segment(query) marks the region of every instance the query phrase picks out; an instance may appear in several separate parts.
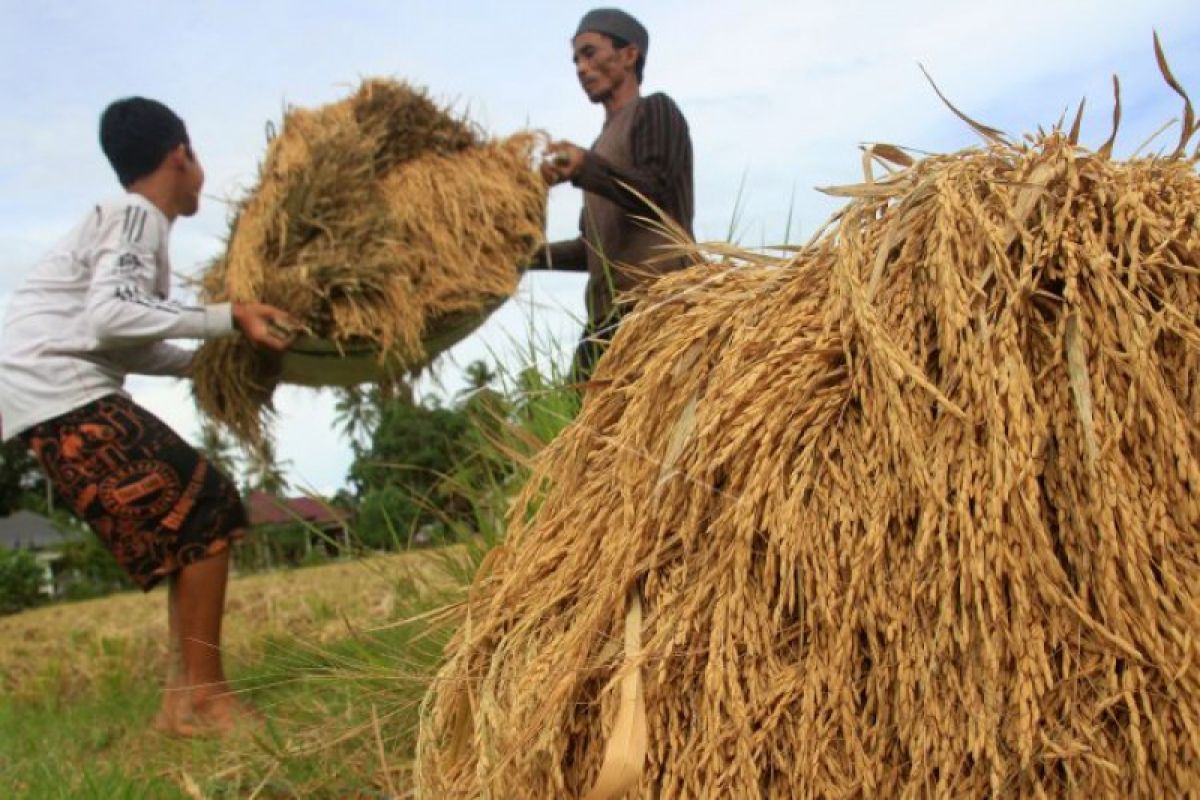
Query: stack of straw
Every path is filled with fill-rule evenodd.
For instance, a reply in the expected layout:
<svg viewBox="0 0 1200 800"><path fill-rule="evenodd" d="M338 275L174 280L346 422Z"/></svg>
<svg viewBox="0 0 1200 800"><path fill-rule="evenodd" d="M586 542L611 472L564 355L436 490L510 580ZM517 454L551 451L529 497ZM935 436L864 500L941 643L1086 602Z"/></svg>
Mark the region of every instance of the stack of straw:
<svg viewBox="0 0 1200 800"><path fill-rule="evenodd" d="M484 142L476 131L404 83L369 79L348 99L314 110L290 109L279 135L270 142L258 183L237 209L226 253L211 266L201 281L206 301L260 301L281 307L303 322L311 336L342 352L370 347L384 376L416 371L437 354L433 343L450 331L460 336L515 291L521 270L543 239L547 187L530 165L535 136L522 133L501 141ZM248 443L261 443L265 413L284 366L278 357L257 350L238 338L204 344L194 361L195 395L201 409ZM309 383L324 383L320 374L306 378ZM328 382L339 383L333 368Z"/></svg>
<svg viewBox="0 0 1200 800"><path fill-rule="evenodd" d="M1186 147L1196 127L1189 106L1175 152L1121 162L1077 144L1078 124L1012 143L982 125L985 147L914 162L897 147L871 147L867 158L888 165L888 175L837 191L851 199L826 230L786 261L724 249L725 261L665 277L642 298L603 360L580 417L544 454L513 516L510 539L478 575L446 662L424 703L417 769L419 797L483 797L1182 797L1200 787L1200 180Z"/></svg>

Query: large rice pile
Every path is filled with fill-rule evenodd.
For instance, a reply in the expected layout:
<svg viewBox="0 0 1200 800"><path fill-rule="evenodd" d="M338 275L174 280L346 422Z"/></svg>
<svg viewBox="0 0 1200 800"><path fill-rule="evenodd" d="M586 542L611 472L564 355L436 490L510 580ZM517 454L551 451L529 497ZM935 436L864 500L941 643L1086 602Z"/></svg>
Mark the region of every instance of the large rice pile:
<svg viewBox="0 0 1200 800"><path fill-rule="evenodd" d="M261 301L286 309L305 325L309 336L343 350L368 348L399 373L419 369L436 353L427 345L447 329L476 326L491 309L515 291L521 269L543 238L547 186L529 165L535 137L528 133L486 143L471 126L434 104L424 93L399 82L371 79L345 100L313 110L291 108L268 149L258 183L237 210L226 253L210 267L202 281L206 301ZM257 443L282 366L279 357L258 351L239 337L205 343L195 361L195 396L202 410L246 441Z"/></svg>
<svg viewBox="0 0 1200 800"><path fill-rule="evenodd" d="M484 566L465 605L465 620L423 708L417 775L420 797L589 797L699 798L1078 796L1180 798L1200 786L1200 180L1186 146L1192 119L1177 152L1122 162L1079 146L1061 127L1014 145L985 128L986 146L912 163L896 148L876 147L871 154L897 163L888 176L842 191L852 198L831 227L786 261L726 250L739 265L705 264L659 281L621 327L576 422L545 451L514 515L507 544Z"/></svg>

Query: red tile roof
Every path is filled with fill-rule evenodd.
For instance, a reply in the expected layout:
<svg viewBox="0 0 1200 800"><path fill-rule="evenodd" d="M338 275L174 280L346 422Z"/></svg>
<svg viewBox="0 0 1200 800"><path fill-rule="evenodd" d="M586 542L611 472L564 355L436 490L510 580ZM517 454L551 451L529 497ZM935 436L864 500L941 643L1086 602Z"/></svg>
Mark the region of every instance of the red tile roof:
<svg viewBox="0 0 1200 800"><path fill-rule="evenodd" d="M350 515L346 511L332 507L323 501L308 497L286 498L277 497L263 492L252 492L246 500L250 525L274 524L301 521L322 525L336 524L341 525L348 523Z"/></svg>

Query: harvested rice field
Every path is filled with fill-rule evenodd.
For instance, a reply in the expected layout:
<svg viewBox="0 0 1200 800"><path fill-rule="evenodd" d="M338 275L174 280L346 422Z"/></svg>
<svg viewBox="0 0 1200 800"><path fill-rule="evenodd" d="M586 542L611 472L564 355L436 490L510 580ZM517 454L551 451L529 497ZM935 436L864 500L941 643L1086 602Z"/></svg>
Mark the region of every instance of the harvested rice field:
<svg viewBox="0 0 1200 800"><path fill-rule="evenodd" d="M444 640L436 624L396 625L399 620L422 614L456 596L468 558L462 547L377 557L275 573L235 577L229 587L225 635L228 664L234 686L262 711L267 721L261 730L224 740L171 738L151 729L165 666L165 594L128 593L84 602L61 604L0 618L0 754L0 797L294 798L380 797L392 786L397 797L408 791L416 706ZM379 742L386 743L387 757L380 759Z"/></svg>
<svg viewBox="0 0 1200 800"><path fill-rule="evenodd" d="M397 593L424 586L432 591L446 582L440 554L435 567L427 552L411 552L282 572L235 576L229 584L223 639L228 658L236 665L260 656L266 642L287 639L320 644L344 638L354 630L365 630L395 619ZM60 603L0 618L0 691L11 698L51 692L66 697L91 688L112 670L158 683L165 669L166 633L165 588L146 594L130 592L82 602Z"/></svg>

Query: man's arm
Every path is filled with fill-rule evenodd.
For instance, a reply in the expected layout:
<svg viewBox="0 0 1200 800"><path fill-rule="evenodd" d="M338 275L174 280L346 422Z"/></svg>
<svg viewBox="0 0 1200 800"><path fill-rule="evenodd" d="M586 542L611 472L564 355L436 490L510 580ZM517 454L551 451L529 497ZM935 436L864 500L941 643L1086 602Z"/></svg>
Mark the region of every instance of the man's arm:
<svg viewBox="0 0 1200 800"><path fill-rule="evenodd" d="M150 344L110 350L105 351L105 355L109 360L118 363L127 373L157 376L188 377L191 373L191 367L194 351L172 345L166 342L155 342Z"/></svg>
<svg viewBox="0 0 1200 800"><path fill-rule="evenodd" d="M578 169L571 179L572 185L607 198L629 213L653 216L651 204L662 207L667 189L678 181L679 176L691 170L692 150L687 123L679 109L670 98L662 94L654 94L639 102L631 131L632 169L621 169L593 151L585 151Z"/></svg>
<svg viewBox="0 0 1200 800"><path fill-rule="evenodd" d="M159 293L158 258L166 231L164 225L138 204L130 203L122 213L107 213L98 223L101 228L85 310L91 332L102 346L119 347L174 338L212 338L233 332L233 321L230 305L226 303L207 306L187 306L168 299Z"/></svg>
<svg viewBox="0 0 1200 800"><path fill-rule="evenodd" d="M161 342L165 339L180 338L210 339L226 335L237 329L254 344L278 351L286 349L294 338L297 326L286 312L268 305L255 303L222 303L203 306L187 306L168 299L158 286L169 286L169 276L158 274L163 267L158 262L167 228L139 204L131 203L120 213L111 213L97 221L101 227L85 309L91 333L102 347L114 350ZM150 358L146 368L169 371L164 374L185 374L190 367L190 355L185 366L183 352L175 348L170 351L159 348Z"/></svg>
<svg viewBox="0 0 1200 800"><path fill-rule="evenodd" d="M539 249L530 265L530 269L587 272L586 247L583 237L550 243Z"/></svg>
<svg viewBox="0 0 1200 800"><path fill-rule="evenodd" d="M536 270L542 270L549 269L567 271L587 271L587 248L582 234L583 226L583 214L581 211L580 222L580 236L573 239L563 240L551 243L538 249L529 268Z"/></svg>

